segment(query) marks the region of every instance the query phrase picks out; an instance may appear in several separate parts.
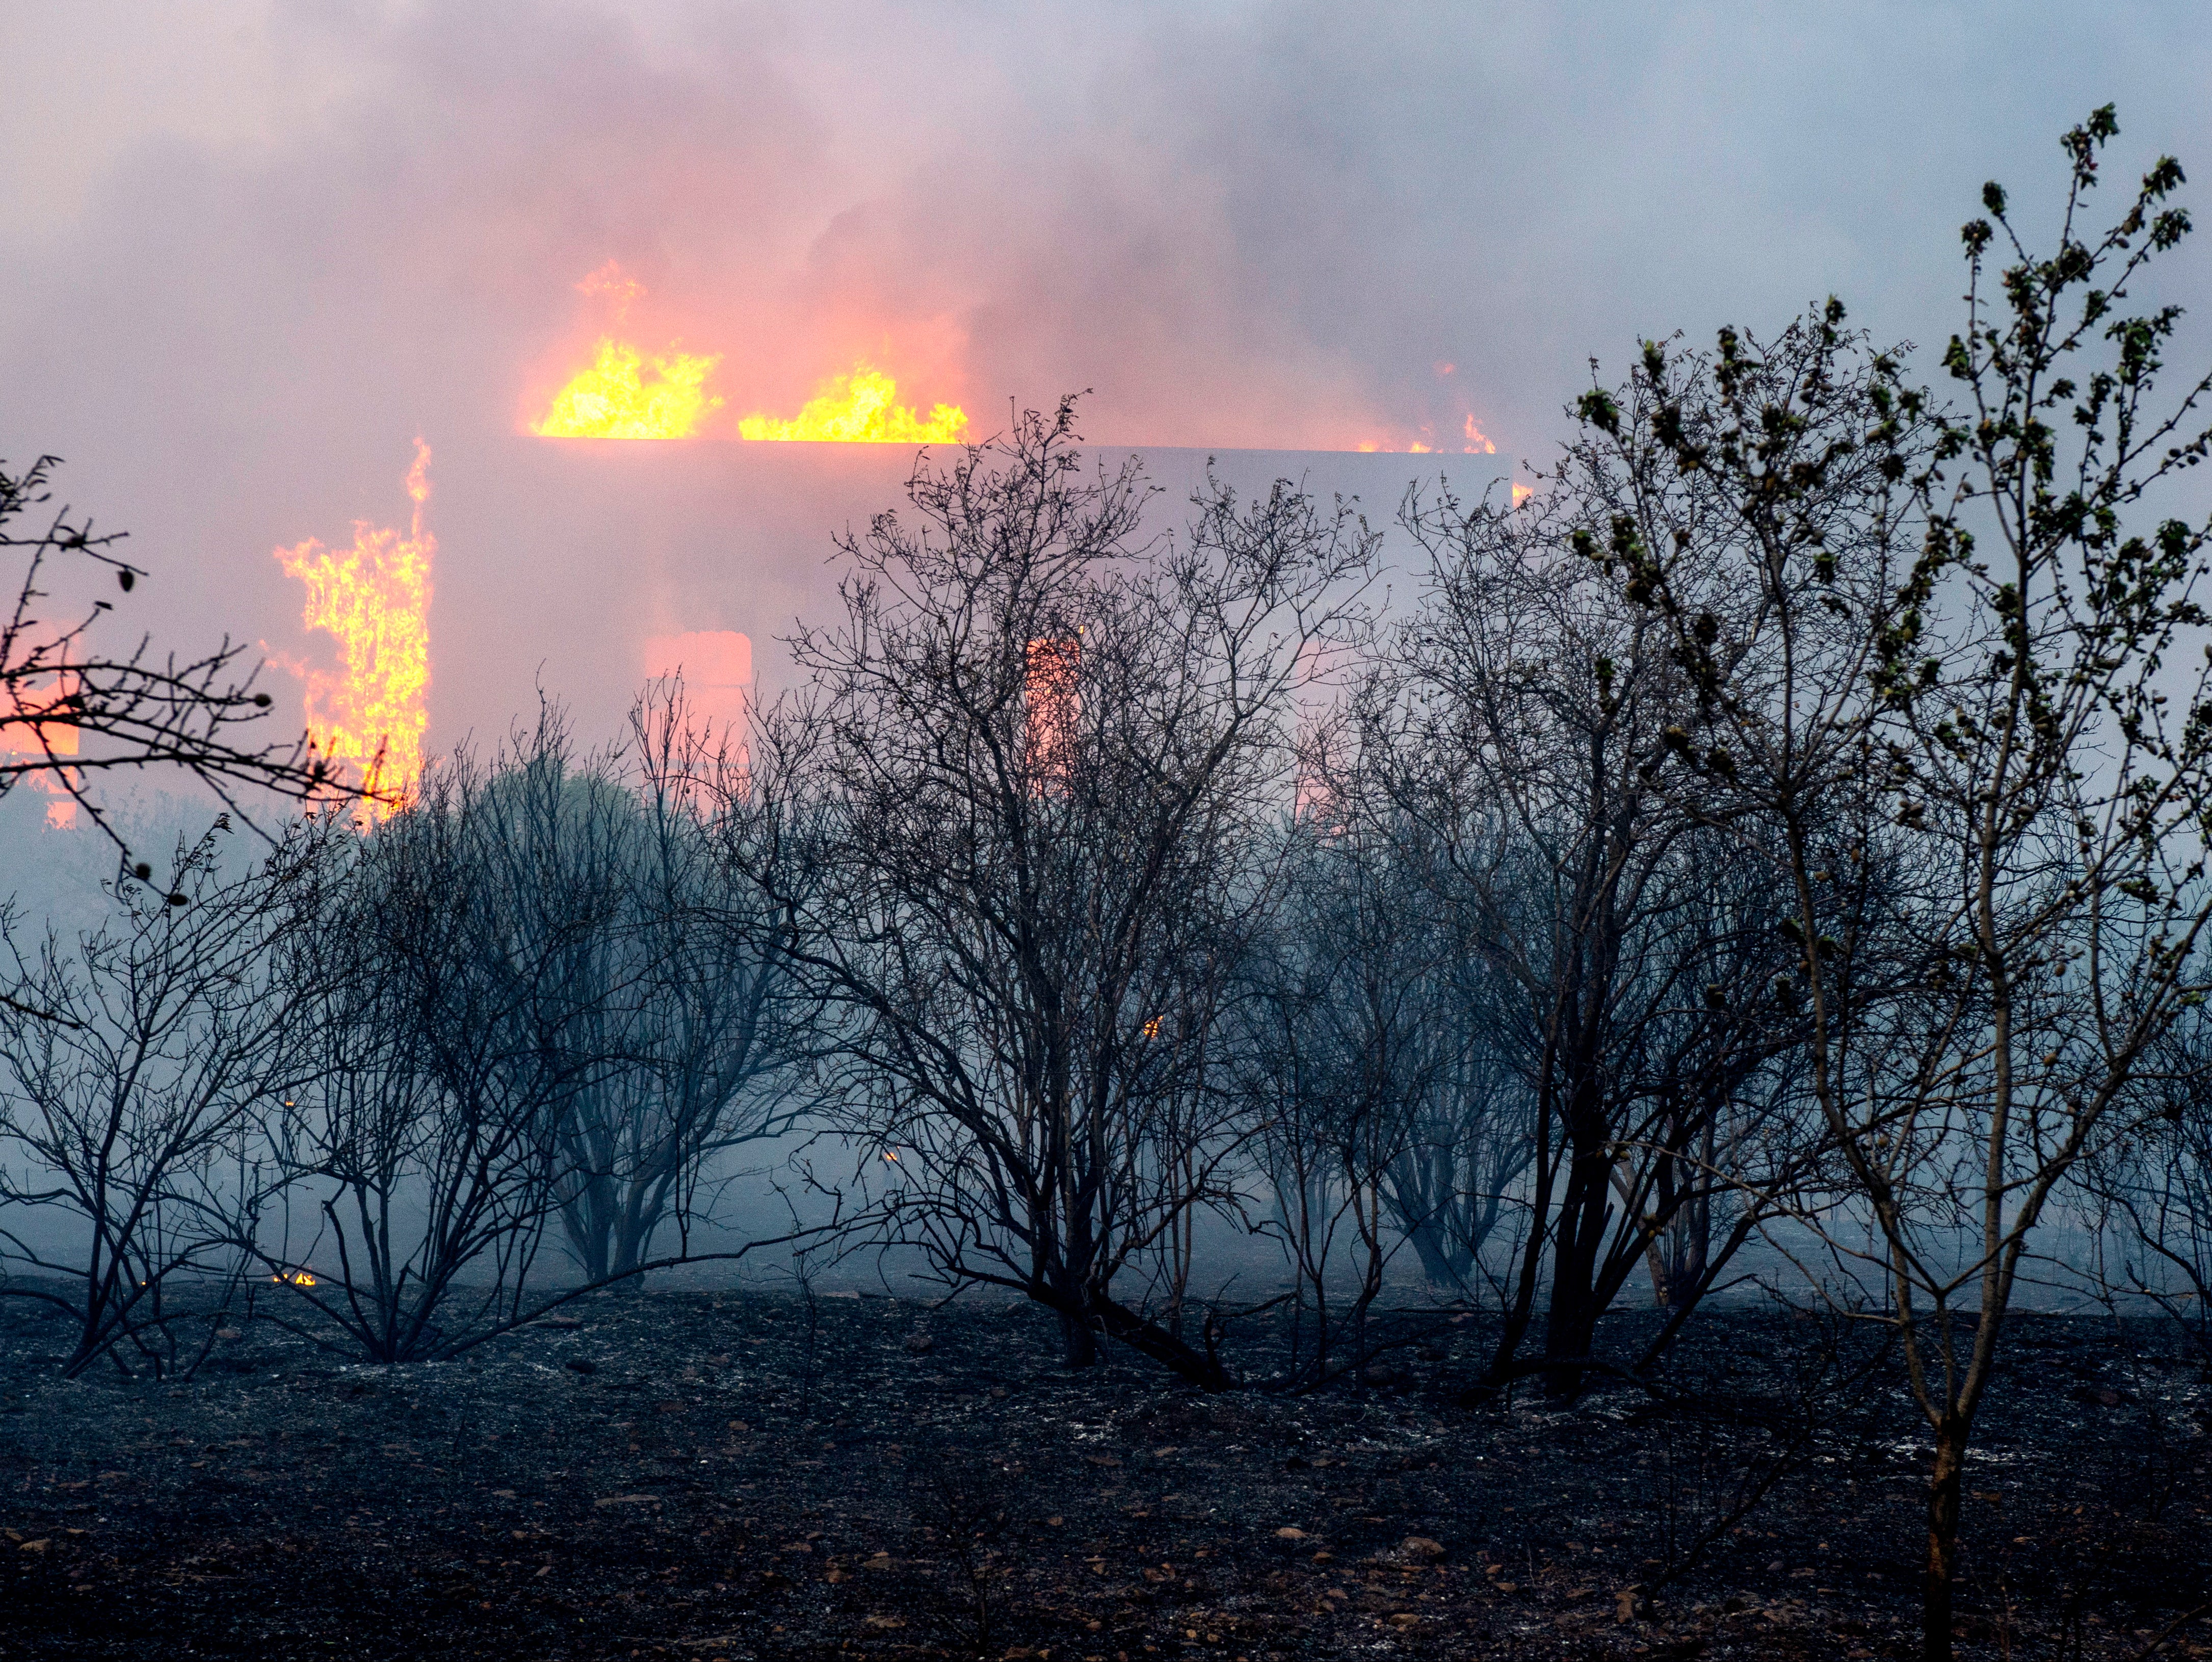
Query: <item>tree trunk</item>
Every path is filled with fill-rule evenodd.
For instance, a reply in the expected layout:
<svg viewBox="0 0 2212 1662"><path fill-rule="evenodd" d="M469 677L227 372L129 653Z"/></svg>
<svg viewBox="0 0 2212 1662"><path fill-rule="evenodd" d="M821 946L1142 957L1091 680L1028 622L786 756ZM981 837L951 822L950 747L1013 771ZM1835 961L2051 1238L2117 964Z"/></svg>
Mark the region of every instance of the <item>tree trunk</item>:
<svg viewBox="0 0 2212 1662"><path fill-rule="evenodd" d="M1571 1168L1568 1190L1560 1212L1546 1335L1547 1356L1585 1358L1591 1354L1597 1314L1594 1282L1597 1251L1609 1215L1610 1160L1601 1152L1577 1154ZM1580 1391L1583 1371L1577 1367L1547 1371L1545 1387L1547 1396L1569 1397Z"/></svg>
<svg viewBox="0 0 2212 1662"><path fill-rule="evenodd" d="M1484 1387L1497 1388L1513 1378L1512 1366L1531 1322L1543 1243L1541 1236L1534 1233L1522 1249L1521 1268L1513 1298L1505 1311L1498 1340L1482 1382Z"/></svg>
<svg viewBox="0 0 2212 1662"><path fill-rule="evenodd" d="M1674 1308L1675 1294L1667 1257L1662 1249L1663 1237L1655 1235L1647 1245L1645 1254L1647 1269L1652 1287L1655 1308L1664 1311Z"/></svg>
<svg viewBox="0 0 2212 1662"><path fill-rule="evenodd" d="M1435 1288L1449 1291L1465 1291L1472 1265L1462 1267L1433 1214L1418 1219L1407 1229L1407 1239L1414 1249L1425 1279Z"/></svg>
<svg viewBox="0 0 2212 1662"><path fill-rule="evenodd" d="M1540 1107L1536 1124L1536 1147L1532 1163L1534 1168L1527 1238L1522 1248L1519 1272L1513 1297L1504 1313L1499 1338L1480 1388L1498 1389L1514 1378L1513 1364L1533 1317L1534 1302L1541 1267L1553 1188L1558 1170L1552 1159L1549 1111Z"/></svg>
<svg viewBox="0 0 2212 1662"><path fill-rule="evenodd" d="M1238 1381L1221 1365L1213 1348L1219 1334L1210 1315L1206 1324L1206 1350L1200 1350L1109 1299L1096 1300L1091 1312L1095 1345L1097 1331L1171 1369L1179 1377L1212 1393L1238 1389Z"/></svg>
<svg viewBox="0 0 2212 1662"><path fill-rule="evenodd" d="M1928 1554L1923 1586L1923 1662L1951 1662L1953 1653L1952 1630L1960 1507L1968 1428L1964 1419L1955 1413L1946 1415L1936 1430L1935 1461L1929 1481Z"/></svg>
<svg viewBox="0 0 2212 1662"><path fill-rule="evenodd" d="M1085 1321L1063 1310L1060 1314L1065 1364L1068 1368L1085 1368L1096 1365L1101 1358L1096 1332Z"/></svg>
<svg viewBox="0 0 2212 1662"><path fill-rule="evenodd" d="M586 1281L598 1282L607 1279L612 1257L613 1211L607 1178L595 1172L583 1176L569 1196L561 1202L561 1221L573 1255L577 1260Z"/></svg>

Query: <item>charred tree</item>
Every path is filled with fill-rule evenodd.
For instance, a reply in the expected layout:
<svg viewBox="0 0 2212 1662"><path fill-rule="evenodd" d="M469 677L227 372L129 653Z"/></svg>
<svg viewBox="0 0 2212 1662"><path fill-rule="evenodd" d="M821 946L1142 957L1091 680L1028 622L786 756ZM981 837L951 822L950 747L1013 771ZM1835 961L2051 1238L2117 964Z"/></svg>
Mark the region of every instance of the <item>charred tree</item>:
<svg viewBox="0 0 2212 1662"><path fill-rule="evenodd" d="M245 648L226 641L195 659L156 654L149 635L125 650L108 648L103 637L116 602L91 595L58 602L51 586L112 580L121 597L132 595L148 572L116 551L121 533L95 534L91 522L63 508L48 510L55 457L43 455L18 474L0 466L0 555L15 566L14 604L0 618L0 796L26 783L81 810L120 849L125 846L88 783L102 773L179 766L211 788L234 814L244 818L237 794L243 786L301 801L319 794L331 782L327 764L311 752L305 736L258 746L242 740L240 729L266 717L272 698L253 686L257 672L244 662ZM129 868L139 881L151 880L151 865L136 861ZM58 605L75 610L51 615Z"/></svg>
<svg viewBox="0 0 2212 1662"><path fill-rule="evenodd" d="M275 1178L258 1146L258 1117L280 1099L297 1062L296 996L275 972L289 931L289 901L313 839L298 834L245 874L224 873L219 855L222 825L179 851L173 870L160 887L126 879L114 885L115 916L71 940L51 932L33 942L6 928L7 971L0 1007L0 1262L72 1283L69 1295L21 1285L0 1292L47 1302L68 1312L75 1333L62 1370L72 1377L106 1355L127 1371L137 1361L160 1376L179 1365L178 1312L203 1316L210 1288L227 1303L250 1258L240 1247Z"/></svg>
<svg viewBox="0 0 2212 1662"><path fill-rule="evenodd" d="M1197 1213L1237 1207L1230 1163L1249 1134L1216 1083L1221 1001L1242 941L1272 891L1264 825L1290 801L1289 703L1319 649L1352 639L1374 542L1347 510L1326 511L1286 484L1249 503L1211 484L1184 539L1152 539L1142 527L1147 490L1134 467L1085 477L1076 453L1072 404L939 467L925 463L909 486L912 518L886 513L843 545L845 619L793 642L812 690L771 715L754 735L754 788L792 803L807 887L770 885L796 920L793 965L825 1015L823 1111L866 1153L877 1240L917 1248L947 1283L1006 1286L1056 1312L1071 1365L1094 1361L1101 1338L1124 1343L1212 1388L1231 1383L1219 1359L1131 1300L1132 1282Z"/></svg>

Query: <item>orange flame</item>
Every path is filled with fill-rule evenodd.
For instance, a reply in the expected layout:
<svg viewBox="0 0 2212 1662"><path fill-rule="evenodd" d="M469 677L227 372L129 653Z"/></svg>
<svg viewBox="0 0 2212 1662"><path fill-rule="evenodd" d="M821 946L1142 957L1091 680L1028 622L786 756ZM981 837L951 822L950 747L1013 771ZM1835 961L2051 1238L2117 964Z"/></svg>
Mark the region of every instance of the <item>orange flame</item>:
<svg viewBox="0 0 2212 1662"><path fill-rule="evenodd" d="M306 714L311 742L332 768L334 782L362 790L404 797L420 778L429 670L427 618L436 542L422 527L431 450L420 438L405 486L415 506L407 535L356 521L352 549L331 551L313 539L275 554L285 572L307 586L303 623L328 631L337 641L342 668L334 675L313 671L306 676ZM392 803L370 801L367 812L380 819L395 810Z"/></svg>
<svg viewBox="0 0 2212 1662"><path fill-rule="evenodd" d="M896 381L863 362L848 374L833 376L819 385L814 397L789 421L760 413L746 417L739 422L740 436L748 441L798 441L915 444L961 442L969 420L962 408L939 403L923 418L910 407L896 405Z"/></svg>
<svg viewBox="0 0 2212 1662"><path fill-rule="evenodd" d="M272 1282L280 1284L286 1284L304 1288L312 1288L318 1284L316 1277L305 1269L295 1269L272 1275Z"/></svg>
<svg viewBox="0 0 2212 1662"><path fill-rule="evenodd" d="M720 362L719 355L693 355L676 350L647 360L636 349L610 338L601 338L592 365L579 373L556 395L544 416L529 429L536 435L629 440L670 440L693 437L703 420L724 405L722 398L704 392L704 381Z"/></svg>
<svg viewBox="0 0 2212 1662"><path fill-rule="evenodd" d="M725 400L705 391L705 381L721 362L720 355L695 355L675 350L650 357L609 332L599 339L592 364L576 374L554 397L544 415L528 428L537 436L668 441L695 436L703 421L721 407ZM645 295L644 288L611 260L576 285L579 293L604 301L617 329L624 322L632 302Z"/></svg>
<svg viewBox="0 0 2212 1662"><path fill-rule="evenodd" d="M1434 442L1436 435L1432 427L1425 423L1416 430L1421 435L1401 444L1389 440L1370 439L1358 441L1355 448L1361 454L1398 453L1418 454L1442 454L1448 447ZM1486 435L1472 413L1464 416L1461 431L1465 441L1461 447L1462 454L1496 454L1496 444ZM1449 374L1455 366L1442 362L1437 367L1439 375Z"/></svg>
<svg viewBox="0 0 2212 1662"><path fill-rule="evenodd" d="M40 716L66 710L77 692L75 673L64 669L52 678L51 698L26 685L15 693L0 686L0 755L12 753L50 758L79 754L79 733L75 720L39 720ZM45 813L46 823L53 829L69 829L76 824L78 806L70 792L82 777L76 769L49 765L15 776L19 782L51 798Z"/></svg>

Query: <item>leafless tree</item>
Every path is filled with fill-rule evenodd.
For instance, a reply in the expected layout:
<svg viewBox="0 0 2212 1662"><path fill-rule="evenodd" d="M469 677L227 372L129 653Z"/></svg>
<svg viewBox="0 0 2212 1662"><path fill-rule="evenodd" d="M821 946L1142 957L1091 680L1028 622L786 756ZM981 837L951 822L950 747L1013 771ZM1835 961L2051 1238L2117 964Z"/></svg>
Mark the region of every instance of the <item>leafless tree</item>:
<svg viewBox="0 0 2212 1662"><path fill-rule="evenodd" d="M1492 1244L1510 1239L1521 1213L1517 1197L1534 1152L1532 1101L1500 1032L1499 998L1506 992L1490 960L1467 937L1464 922L1448 911L1458 951L1432 972L1440 980L1438 1016L1429 1035L1438 1052L1425 1089L1416 1099L1410 1144L1385 1175L1384 1202L1404 1229L1431 1285L1467 1296L1490 1275Z"/></svg>
<svg viewBox="0 0 2212 1662"><path fill-rule="evenodd" d="M2202 1366L2212 1367L2212 1026L2203 1004L2185 1004L2185 1011L2148 1050L2123 1129L2094 1149L2080 1172L2094 1223L2112 1238L2113 1262L2098 1290L2108 1295L2144 1300L2162 1312Z"/></svg>
<svg viewBox="0 0 2212 1662"><path fill-rule="evenodd" d="M124 844L87 782L100 773L162 766L180 766L210 786L236 815L240 786L265 788L297 800L311 797L328 784L327 765L311 752L305 738L256 746L239 741L239 728L266 715L271 697L254 689L255 672L243 664L244 648L226 642L191 661L156 655L149 636L119 654L98 642L113 603L86 598L73 615L52 616L48 585L94 573L113 578L123 595L131 595L147 572L115 552L120 533L101 534L65 507L48 511L55 458L45 455L15 475L0 463L0 553L16 566L15 602L0 620L0 796L24 782L73 801L121 849ZM150 879L152 868L141 861L133 867L140 881Z"/></svg>
<svg viewBox="0 0 2212 1662"><path fill-rule="evenodd" d="M1294 830L1284 895L1249 958L1232 1010L1234 1079L1256 1126L1256 1168L1273 1205L1264 1231L1280 1241L1292 1272L1291 1374L1304 1385L1364 1367L1373 1355L1366 1321L1391 1264L1410 1245L1449 1264L1446 1232L1468 1214L1459 1174L1468 1161L1481 1161L1492 1128L1463 1094L1470 1057L1460 940L1406 838L1362 818L1309 813ZM1440 1128L1454 1140L1431 1143Z"/></svg>
<svg viewBox="0 0 2212 1662"><path fill-rule="evenodd" d="M464 753L426 773L415 801L356 841L329 838L320 880L307 898L284 973L307 1001L303 1020L313 1053L270 1133L315 1222L264 1245L275 1263L311 1263L317 1281L296 1294L374 1361L409 1361L454 1354L526 1308L528 1277L557 1208L562 1158L558 1131L572 1093L610 1062L586 1041L605 983L590 962L618 893L606 843L582 827L618 809L599 792L574 789L565 736L550 714L514 753L484 770Z"/></svg>
<svg viewBox="0 0 2212 1662"><path fill-rule="evenodd" d="M0 1264L72 1284L67 1294L33 1285L0 1285L0 1294L41 1300L67 1312L76 1331L63 1371L74 1377L104 1355L167 1372L179 1355L172 1325L180 1284L198 1297L185 1308L204 1314L208 1277L235 1282L242 1263L237 1240L265 1196L266 1177L251 1144L256 1114L283 1089L294 1059L294 996L272 972L285 924L285 891L296 880L301 839L293 838L245 875L225 875L219 857L222 822L196 843L181 846L165 886L118 880L112 920L76 938L27 939L9 922L0 937L9 955L0 1017Z"/></svg>
<svg viewBox="0 0 2212 1662"><path fill-rule="evenodd" d="M795 1096L764 1087L797 1051L783 963L788 936L788 914L769 905L757 885L728 880L728 860L749 858L755 823L741 760L688 718L679 682L651 686L632 714L635 763L617 776L611 766L576 786L610 804L610 813L578 815L572 801L540 805L577 819L574 835L611 838L617 897L584 957L601 990L580 1005L578 1042L585 1050L561 1123L561 1220L571 1251L592 1282L631 1277L665 1226L687 1239L699 1185L715 1155L792 1129Z"/></svg>
<svg viewBox="0 0 2212 1662"><path fill-rule="evenodd" d="M1186 538L1147 539L1140 525L1146 490L1134 466L1086 478L1074 449L1073 405L1066 405L911 481L912 520L887 513L845 544L844 622L793 641L812 693L777 710L755 735L756 788L815 804L806 852L813 891L778 896L795 908L798 967L838 1035L827 1105L862 1149L879 1190L876 1239L919 1248L945 1282L1007 1286L1059 1314L1071 1363L1089 1363L1103 1333L1213 1387L1231 1382L1221 1361L1124 1300L1116 1279L1144 1269L1194 1211L1237 1205L1229 1162L1249 1134L1212 1081L1227 973L1273 880L1256 862L1266 819L1290 807L1289 703L1317 649L1351 640L1374 543L1349 510L1326 511L1286 484L1248 504L1218 484L1201 493Z"/></svg>
<svg viewBox="0 0 2212 1662"><path fill-rule="evenodd" d="M1788 1012L1777 1010L1768 984L1782 958L1771 933L1769 887L1747 879L1727 837L1662 790L1651 768L1694 698L1670 641L1579 551L1587 527L1621 513L1617 478L1570 453L1543 494L1518 508L1437 494L1409 498L1404 520L1431 557L1432 590L1361 691L1338 794L1420 827L1449 871L1470 960L1480 962L1495 1030L1527 1098L1530 1136L1517 1257L1499 1290L1504 1318L1490 1381L1541 1371L1553 1390L1577 1389L1601 1314L1657 1251L1666 1300L1685 1316L1727 1260L1701 1247L1666 1280L1666 1243L1682 1240L1723 1181L1743 1193L1747 1172L1721 1176L1700 1162L1707 1145L1758 1164L1757 1185L1780 1181L1775 1144L1745 1134L1773 1093L1753 1087L1790 1044ZM1521 1354L1546 1295L1540 1355Z"/></svg>
<svg viewBox="0 0 2212 1662"><path fill-rule="evenodd" d="M1879 1278L1916 1401L1931 1431L1923 1653L1949 1657L1961 1482L1976 1416L1995 1377L2004 1319L2060 1187L2103 1141L2124 1132L2151 1048L2203 988L2198 947L2212 903L2203 879L2205 815L2212 807L2212 700L2194 658L2207 621L2196 600L2206 532L2176 518L2137 528L2144 496L2204 457L2210 440L2193 425L2212 376L2161 404L2153 392L2179 309L2130 310L2130 288L2188 231L2172 160L2155 162L2112 229L2091 233L2087 204L2117 123L2109 107L2064 136L2071 176L2057 253L2039 258L2016 236L1999 186L1964 233L1971 277L1966 326L1943 354L1959 407L1905 386L1897 361L1843 333L1837 304L1767 346L1727 331L1714 360L1674 360L1654 344L1624 399L1594 391L1583 412L1643 494L1643 512L1589 548L1664 631L1698 697L1666 768L1713 815L1764 822L1809 1020L1805 1084L1837 1152L1835 1186L1797 1219ZM1846 896L1871 858L1900 874L1899 977L1869 985ZM1865 1247L1827 1223L1855 1202L1873 1232ZM1838 816L1839 791L1887 812ZM1990 293L1992 250L2007 262Z"/></svg>

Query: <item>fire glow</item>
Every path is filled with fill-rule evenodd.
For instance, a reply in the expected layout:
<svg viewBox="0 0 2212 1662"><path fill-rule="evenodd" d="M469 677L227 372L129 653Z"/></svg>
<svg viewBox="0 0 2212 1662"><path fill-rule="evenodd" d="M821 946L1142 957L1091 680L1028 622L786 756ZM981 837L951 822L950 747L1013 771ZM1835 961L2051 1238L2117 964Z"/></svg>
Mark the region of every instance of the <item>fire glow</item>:
<svg viewBox="0 0 2212 1662"><path fill-rule="evenodd" d="M590 364L577 372L554 396L543 416L527 427L537 436L663 441L691 438L725 401L706 389L706 382L722 361L720 355L687 353L672 344L664 354L650 355L617 336L626 332L630 308L645 293L644 288L611 260L575 285L579 293L604 305L609 316Z"/></svg>
<svg viewBox="0 0 2212 1662"><path fill-rule="evenodd" d="M337 642L340 666L337 673L307 672L304 704L310 740L342 788L376 794L363 805L372 819L386 817L415 786L421 774L429 674L428 626L435 540L423 528L430 449L420 439L405 486L414 506L407 534L356 521L350 550L331 550L313 539L275 553L285 573L307 585L304 624L329 632Z"/></svg>
<svg viewBox="0 0 2212 1662"><path fill-rule="evenodd" d="M634 315L647 290L611 259L575 285L586 301L586 319L562 368L566 379L547 397L542 382L527 397L520 428L538 438L662 441L735 437L744 441L955 446L971 442L970 419L959 404L902 397L899 378L872 355L853 358L848 369L822 376L794 414L758 406L760 377L781 378L783 372L738 350L690 350L668 326ZM1498 447L1455 392L1449 426L1431 420L1407 428L1388 423L1389 435L1355 440L1342 432L1301 435L1303 443L1351 444L1358 452L1491 456ZM754 319L742 338L779 338L783 332L767 320ZM1439 358L1433 366L1436 378L1455 386L1456 363ZM848 332L844 348L821 354L838 362L861 344ZM883 332L879 350L896 359L895 326ZM945 356L947 344L921 348L933 362Z"/></svg>
<svg viewBox="0 0 2212 1662"><path fill-rule="evenodd" d="M708 385L725 360L721 353L685 351L674 343L657 356L631 343L630 308L647 291L611 260L577 285L578 292L604 306L607 315L589 363L574 372L526 430L539 437L669 441L705 436L709 423L727 401ZM738 421L738 436L746 441L911 444L963 442L969 423L963 408L940 402L923 412L898 400L898 385L893 376L866 360L817 382L812 397L791 417L758 411Z"/></svg>
<svg viewBox="0 0 2212 1662"><path fill-rule="evenodd" d="M1411 440L1402 446L1380 441L1363 441L1356 447L1362 454L1402 451L1407 454L1441 454L1445 447L1425 441L1434 436L1431 428L1424 427L1421 430L1425 438ZM1462 435L1466 441L1460 446L1460 454L1472 455L1489 455L1497 454L1495 443L1486 436L1473 415L1469 414L1464 417Z"/></svg>
<svg viewBox="0 0 2212 1662"><path fill-rule="evenodd" d="M1040 792L1054 783L1065 783L1073 767L1080 709L1081 642L1079 637L1035 639L1027 643L1024 669L1024 697L1031 788Z"/></svg>
<svg viewBox="0 0 2212 1662"><path fill-rule="evenodd" d="M726 735L736 734L740 744L753 682L752 652L749 636L735 630L700 630L647 637L644 644L643 669L647 681L681 677L690 714Z"/></svg>
<svg viewBox="0 0 2212 1662"><path fill-rule="evenodd" d="M960 407L938 403L925 417L896 403L897 387L894 379L862 362L848 374L834 376L821 384L797 417L787 421L757 413L739 421L740 436L747 441L806 441L919 444L963 442L969 419Z"/></svg>
<svg viewBox="0 0 2212 1662"><path fill-rule="evenodd" d="M722 398L705 393L703 383L720 361L720 357L674 351L647 360L636 349L609 338L599 340L594 362L560 389L545 414L530 430L538 436L669 441L695 436L702 421L724 404Z"/></svg>

